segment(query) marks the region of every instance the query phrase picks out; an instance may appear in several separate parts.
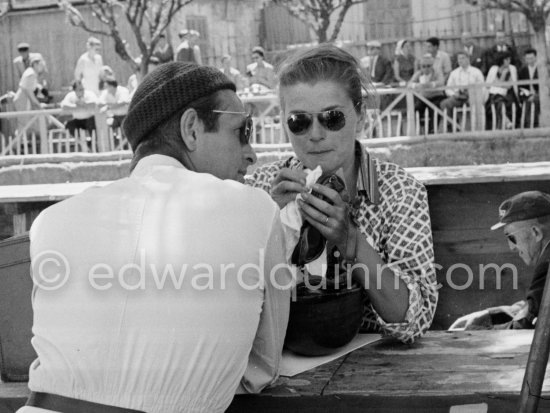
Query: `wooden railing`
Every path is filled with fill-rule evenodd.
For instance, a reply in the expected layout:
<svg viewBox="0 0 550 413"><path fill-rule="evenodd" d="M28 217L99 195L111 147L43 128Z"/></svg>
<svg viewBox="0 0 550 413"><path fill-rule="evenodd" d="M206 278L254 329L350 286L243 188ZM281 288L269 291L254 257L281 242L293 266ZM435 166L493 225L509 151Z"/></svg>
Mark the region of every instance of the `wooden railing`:
<svg viewBox="0 0 550 413"><path fill-rule="evenodd" d="M377 88L383 107L367 110L367 119L363 139L369 140L369 146L386 146L393 143L410 143L434 140L492 138L502 136L543 136L549 134L550 130L538 127L536 123L534 103L529 109L524 105L520 107L513 106L508 117L503 106L499 114L494 106L487 110L485 103L489 86L501 86L505 87L527 85L529 80L511 83L475 84L467 86L469 93L469 102L447 113L434 104L413 88ZM0 156L44 153L75 152L103 152L129 149L129 145L119 129L113 130L107 123L107 114L99 111L94 113L96 128L94 134L78 133L72 137L56 116L71 114L61 109L46 109L33 111L0 113L0 121L17 119L20 126L12 136L0 135ZM253 146L264 150L289 148L290 144L282 129L278 99L274 92L262 96L246 95L240 96L246 108L253 114L254 121ZM424 115L415 110L415 102L422 101L427 105ZM444 86L430 90L442 92L446 90L464 88ZM491 130L486 129L488 119L492 125ZM530 117L525 117L529 111Z"/></svg>

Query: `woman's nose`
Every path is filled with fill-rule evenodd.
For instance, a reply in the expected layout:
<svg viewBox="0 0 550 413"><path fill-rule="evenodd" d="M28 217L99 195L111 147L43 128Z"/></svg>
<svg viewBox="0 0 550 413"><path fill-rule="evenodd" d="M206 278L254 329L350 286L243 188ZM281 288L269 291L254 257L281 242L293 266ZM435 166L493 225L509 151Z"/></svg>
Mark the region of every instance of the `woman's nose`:
<svg viewBox="0 0 550 413"><path fill-rule="evenodd" d="M327 133L326 129L322 126L317 117L314 116L310 132L310 139L315 140L320 140L326 138L326 133Z"/></svg>

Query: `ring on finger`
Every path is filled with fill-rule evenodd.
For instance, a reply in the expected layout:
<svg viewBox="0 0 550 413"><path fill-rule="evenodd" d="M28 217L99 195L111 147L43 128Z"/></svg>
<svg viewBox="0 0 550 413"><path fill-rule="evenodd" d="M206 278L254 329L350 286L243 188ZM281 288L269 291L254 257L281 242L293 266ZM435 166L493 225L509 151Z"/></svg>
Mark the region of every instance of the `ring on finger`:
<svg viewBox="0 0 550 413"><path fill-rule="evenodd" d="M326 218L324 222L325 226L327 224L329 220L329 216L326 216Z"/></svg>

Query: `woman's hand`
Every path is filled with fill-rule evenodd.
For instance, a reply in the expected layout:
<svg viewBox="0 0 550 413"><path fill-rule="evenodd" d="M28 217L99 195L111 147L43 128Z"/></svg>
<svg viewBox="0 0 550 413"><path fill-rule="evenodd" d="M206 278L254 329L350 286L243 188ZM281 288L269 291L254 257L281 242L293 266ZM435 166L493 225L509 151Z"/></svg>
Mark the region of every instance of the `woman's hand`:
<svg viewBox="0 0 550 413"><path fill-rule="evenodd" d="M302 170L282 168L274 180L271 191L271 197L278 205L280 209L284 208L287 204L295 199L298 194L306 190L306 173Z"/></svg>
<svg viewBox="0 0 550 413"><path fill-rule="evenodd" d="M345 253L348 236L348 231L352 230L350 219L348 213L348 207L344 199L349 196L343 190L342 195L330 188L315 183L312 189L330 200L333 205L319 198L312 194L302 193L303 201L298 200L304 218L313 226L326 238L329 243L336 245L340 252Z"/></svg>

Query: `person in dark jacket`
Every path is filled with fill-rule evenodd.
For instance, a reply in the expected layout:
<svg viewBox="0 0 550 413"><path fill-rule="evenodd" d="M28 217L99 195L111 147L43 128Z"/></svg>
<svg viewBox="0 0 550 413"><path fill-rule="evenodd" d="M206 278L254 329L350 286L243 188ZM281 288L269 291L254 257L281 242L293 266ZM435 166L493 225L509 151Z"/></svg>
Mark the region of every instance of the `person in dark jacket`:
<svg viewBox="0 0 550 413"><path fill-rule="evenodd" d="M538 315L550 261L550 194L537 191L526 191L513 196L502 203L499 208L500 221L491 227L491 230L503 228L509 247L513 252L517 252L526 265L534 269L529 287L524 300L509 306L494 307L462 317L451 326L450 330L478 329L533 329Z"/></svg>

